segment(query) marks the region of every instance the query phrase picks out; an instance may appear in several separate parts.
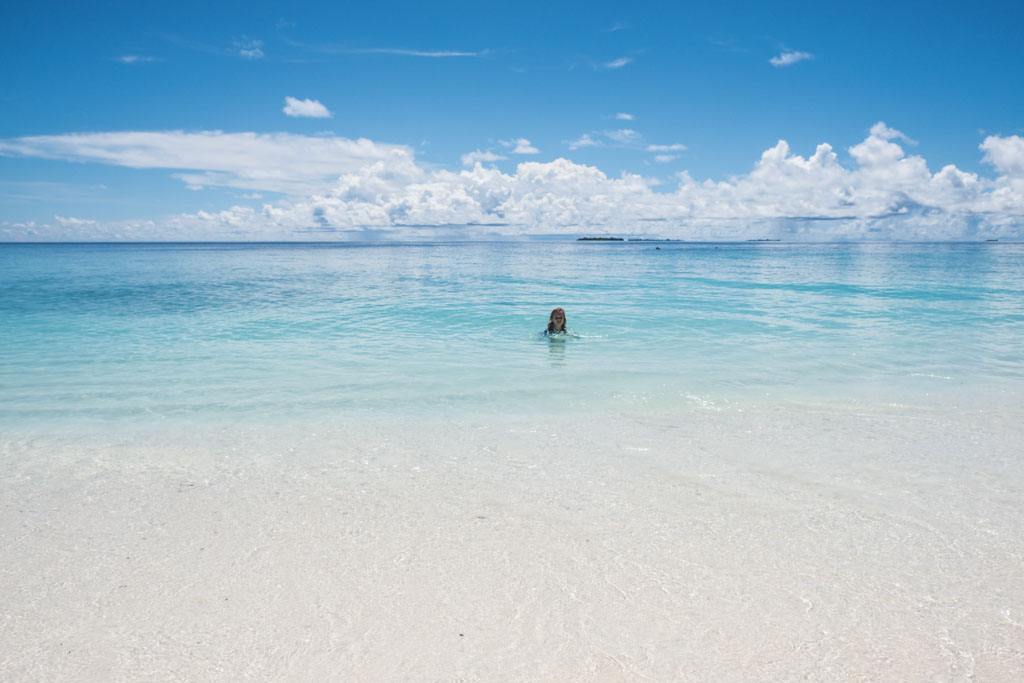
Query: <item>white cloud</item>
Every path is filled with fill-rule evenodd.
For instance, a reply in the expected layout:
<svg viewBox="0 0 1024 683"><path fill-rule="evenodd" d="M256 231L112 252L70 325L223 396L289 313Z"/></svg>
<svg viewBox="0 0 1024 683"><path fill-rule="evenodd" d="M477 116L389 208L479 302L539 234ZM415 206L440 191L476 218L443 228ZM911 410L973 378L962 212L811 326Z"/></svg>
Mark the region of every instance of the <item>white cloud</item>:
<svg viewBox="0 0 1024 683"><path fill-rule="evenodd" d="M371 54L388 54L402 56L407 56L431 58L452 58L475 57L481 56L485 53L474 51L446 50L423 50L388 48L370 48L372 49L357 50L356 52Z"/></svg>
<svg viewBox="0 0 1024 683"><path fill-rule="evenodd" d="M772 66L779 68L793 65L802 61L813 59L814 55L810 53L802 51L790 51L786 50L768 60Z"/></svg>
<svg viewBox="0 0 1024 683"><path fill-rule="evenodd" d="M603 135L612 141L621 144L634 144L641 140L642 136L638 131L627 128L605 131Z"/></svg>
<svg viewBox="0 0 1024 683"><path fill-rule="evenodd" d="M124 64L134 64L156 62L156 57L133 54L125 54L117 57L114 59L117 61Z"/></svg>
<svg viewBox="0 0 1024 683"><path fill-rule="evenodd" d="M885 140L901 140L915 146L918 143L901 131L892 128L888 126L883 122L877 122L870 130L870 137L879 138Z"/></svg>
<svg viewBox="0 0 1024 683"><path fill-rule="evenodd" d="M650 152L676 152L685 151L687 148L686 144L674 143L672 144L651 144L646 147L646 150Z"/></svg>
<svg viewBox="0 0 1024 683"><path fill-rule="evenodd" d="M475 150L461 156L461 163L465 166L473 166L478 163L488 163L507 159L508 158L489 150Z"/></svg>
<svg viewBox="0 0 1024 683"><path fill-rule="evenodd" d="M320 101L313 99L298 99L290 96L286 96L283 111L287 116L294 117L321 118L329 118L333 117L333 113L328 110Z"/></svg>
<svg viewBox="0 0 1024 683"><path fill-rule="evenodd" d="M265 56L263 50L263 41L259 40L245 39L234 40L232 52L241 58L254 60L263 58Z"/></svg>
<svg viewBox="0 0 1024 683"><path fill-rule="evenodd" d="M583 134L578 138L568 143L570 150L574 151L583 148L600 146L601 144L598 140L594 139L590 134Z"/></svg>
<svg viewBox="0 0 1024 683"><path fill-rule="evenodd" d="M1001 173L1013 177L1024 176L1024 137L1016 135L1006 137L992 136L986 137L979 147L985 152L984 161L993 166Z"/></svg>
<svg viewBox="0 0 1024 683"><path fill-rule="evenodd" d="M634 61L632 57L622 57L606 62L602 66L607 69L620 69L630 64Z"/></svg>
<svg viewBox="0 0 1024 683"><path fill-rule="evenodd" d="M351 139L334 136L308 136L284 134L228 133L217 131L186 132L182 131L125 131L102 133L77 133L60 135L24 137L0 140L0 155L29 157L100 163L133 168L152 168L179 171L176 176L193 188L220 186L249 190L302 194L327 187L341 175L379 161L412 160L412 151L405 146L376 143L366 139Z"/></svg>
<svg viewBox="0 0 1024 683"><path fill-rule="evenodd" d="M567 143L571 151L588 147L637 147L644 137L638 131L628 128L600 131L584 134L574 140Z"/></svg>
<svg viewBox="0 0 1024 683"><path fill-rule="evenodd" d="M456 58L467 58L482 57L488 54L489 50L456 50L434 49L417 49L386 47L359 48L342 45L309 45L298 43L292 43L296 46L309 51L323 54L378 55L388 55L437 59Z"/></svg>
<svg viewBox="0 0 1024 683"><path fill-rule="evenodd" d="M636 119L635 115L628 113L624 112L620 112L615 114L613 118L617 120L624 121L632 121Z"/></svg>
<svg viewBox="0 0 1024 683"><path fill-rule="evenodd" d="M658 154L654 156L654 160L659 163L667 163L675 160L679 158L679 155L667 154Z"/></svg>
<svg viewBox="0 0 1024 683"><path fill-rule="evenodd" d="M512 140L503 140L499 142L504 147L512 149L512 154L529 155L537 154L541 151L531 144L530 140L525 138L517 138Z"/></svg>
<svg viewBox="0 0 1024 683"><path fill-rule="evenodd" d="M843 166L831 145L822 142L809 157L795 154L784 140L764 151L750 172L723 180L695 180L683 171L676 187L663 192L655 180L628 173L613 178L594 167L560 158L548 163L525 162L509 173L477 163L462 171L438 170L417 163L408 149L364 141L374 153L346 160L352 166L323 188L257 206L235 206L218 212L200 211L164 219L89 223L90 218L65 218L52 224L0 223L0 239L300 239L306 237L386 235L403 239L437 235L576 233L606 227L620 233L698 239L737 239L770 235L792 239L953 239L1024 236L1024 138L990 136L980 145L986 159L1000 174L990 179L947 165L932 173L923 157L905 154L896 131L880 123L860 142L848 148L853 163ZM0 141L0 154L54 155L54 145L20 139ZM58 157L97 161L102 140L90 140L90 152L69 156L61 146ZM122 165L148 167L135 150ZM305 149L314 139L291 135L285 139ZM107 156L125 154L121 145L108 142ZM250 152L245 152L246 164L258 161ZM195 140L172 140L187 143L195 155Z"/></svg>
<svg viewBox="0 0 1024 683"><path fill-rule="evenodd" d="M62 227L72 227L76 228L86 226L95 226L99 223L93 219L83 219L75 217L67 217L55 214L54 219L57 224Z"/></svg>
<svg viewBox="0 0 1024 683"><path fill-rule="evenodd" d="M637 144L644 136L631 128L621 128L617 130L605 130L603 135L613 142L624 144Z"/></svg>

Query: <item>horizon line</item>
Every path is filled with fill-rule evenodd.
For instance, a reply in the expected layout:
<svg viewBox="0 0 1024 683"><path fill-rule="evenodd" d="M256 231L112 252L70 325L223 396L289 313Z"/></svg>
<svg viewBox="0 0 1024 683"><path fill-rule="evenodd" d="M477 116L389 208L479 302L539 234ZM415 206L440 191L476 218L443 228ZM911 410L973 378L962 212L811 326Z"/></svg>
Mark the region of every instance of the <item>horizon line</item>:
<svg viewBox="0 0 1024 683"><path fill-rule="evenodd" d="M521 238L483 239L397 240L167 240L30 240L20 241L0 240L0 246L25 245L166 245L209 244L226 245L253 244L335 245L372 244L385 245L418 244L500 243L543 242L631 244L666 242L681 244L814 244L818 245L827 244L1024 244L1024 240L995 238L935 240L861 239L822 240L790 240L779 238L754 238L693 240L673 238L657 238L600 236L584 239L574 236L567 237L553 236L530 236Z"/></svg>

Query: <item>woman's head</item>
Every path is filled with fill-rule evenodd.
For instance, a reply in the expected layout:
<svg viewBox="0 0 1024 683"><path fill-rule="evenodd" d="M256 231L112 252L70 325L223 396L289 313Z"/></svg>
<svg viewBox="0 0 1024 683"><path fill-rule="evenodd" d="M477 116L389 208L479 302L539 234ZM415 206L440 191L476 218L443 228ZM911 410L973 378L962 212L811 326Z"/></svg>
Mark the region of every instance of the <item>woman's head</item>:
<svg viewBox="0 0 1024 683"><path fill-rule="evenodd" d="M565 332L567 328L567 321L564 309L559 307L552 310L549 317L549 321L547 329L548 332Z"/></svg>

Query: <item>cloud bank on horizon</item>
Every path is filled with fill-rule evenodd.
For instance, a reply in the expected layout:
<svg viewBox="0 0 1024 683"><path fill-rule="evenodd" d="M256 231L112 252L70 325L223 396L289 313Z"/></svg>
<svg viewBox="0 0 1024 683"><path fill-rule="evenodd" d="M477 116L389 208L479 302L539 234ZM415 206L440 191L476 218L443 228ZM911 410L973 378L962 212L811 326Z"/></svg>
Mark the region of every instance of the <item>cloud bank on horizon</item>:
<svg viewBox="0 0 1024 683"><path fill-rule="evenodd" d="M0 155L110 164L122 167L168 169L190 188L221 187L280 194L280 198L257 207L239 204L222 211L201 211L135 220L98 221L88 217L55 216L52 222L0 222L0 238L7 240L208 240L417 238L609 233L687 239L737 239L768 236L792 239L963 239L1024 237L1024 138L1018 135L986 137L979 147L984 162L995 170L991 179L947 165L933 172L922 156L908 154L900 143L910 139L881 121L873 126L865 139L847 149L851 163L844 165L831 145L822 142L809 157L794 154L785 140L764 151L748 173L721 180L695 180L686 172L678 173L675 187L663 187L658 180L629 172L612 178L596 167L561 158L519 163L511 173L487 165L505 157L488 149L463 155L464 171L438 169L419 163L410 147L334 136L179 131L90 133L0 139ZM539 153L525 137L500 142L511 154ZM657 152L682 152L685 144L650 145Z"/></svg>
<svg viewBox="0 0 1024 683"><path fill-rule="evenodd" d="M871 2L822 7L812 4L574 3L527 2L438 5L434 3L263 3L232 13L214 3L61 3L11 3L6 22L15 27L0 46L0 240L123 239L349 239L598 233L688 238L955 239L1024 237L1021 196L1024 90L1011 87L1024 60L1024 4L997 0L922 12L916 3Z"/></svg>

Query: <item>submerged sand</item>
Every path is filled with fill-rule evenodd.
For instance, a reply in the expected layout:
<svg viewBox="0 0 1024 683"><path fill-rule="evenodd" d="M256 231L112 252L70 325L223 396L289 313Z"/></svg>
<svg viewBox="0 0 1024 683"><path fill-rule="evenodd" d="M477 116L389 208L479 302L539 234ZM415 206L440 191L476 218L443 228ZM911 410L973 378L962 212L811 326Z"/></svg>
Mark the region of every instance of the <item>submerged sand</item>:
<svg viewBox="0 0 1024 683"><path fill-rule="evenodd" d="M1024 423L1020 410L897 406L717 406L698 402L671 414L435 421L342 420L310 426L221 427L101 437L7 434L0 452L0 678L7 680L467 679L472 680L1020 680L1024 672Z"/></svg>

